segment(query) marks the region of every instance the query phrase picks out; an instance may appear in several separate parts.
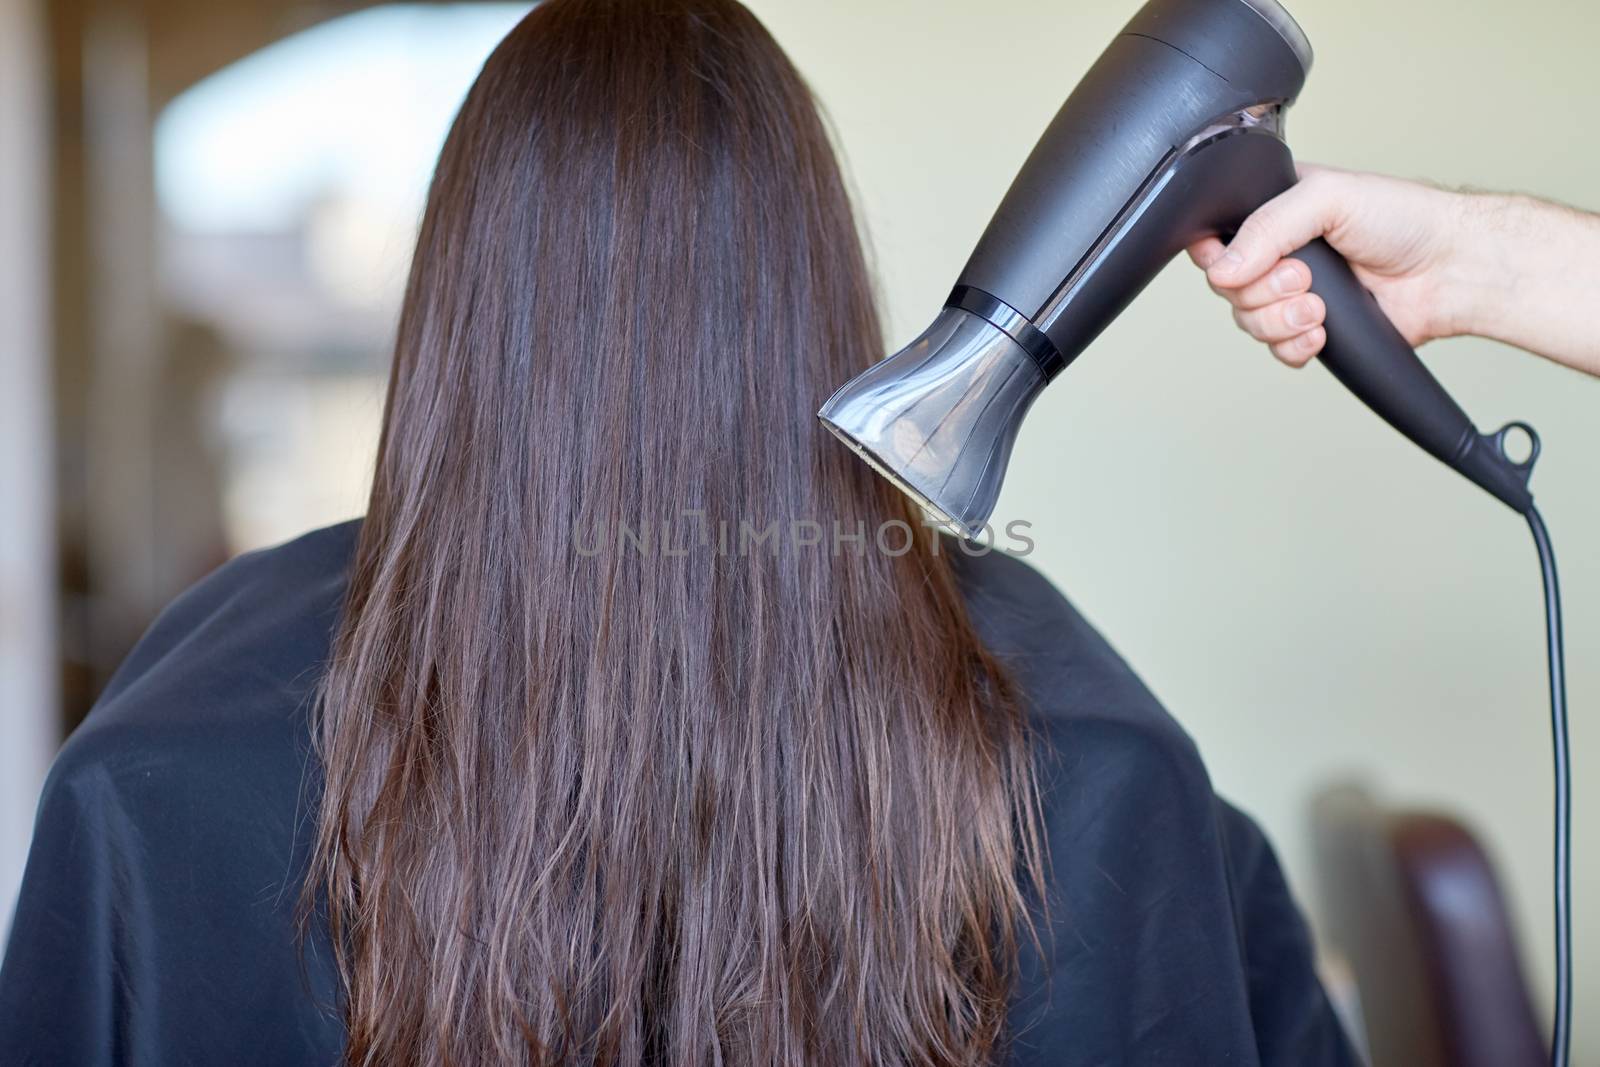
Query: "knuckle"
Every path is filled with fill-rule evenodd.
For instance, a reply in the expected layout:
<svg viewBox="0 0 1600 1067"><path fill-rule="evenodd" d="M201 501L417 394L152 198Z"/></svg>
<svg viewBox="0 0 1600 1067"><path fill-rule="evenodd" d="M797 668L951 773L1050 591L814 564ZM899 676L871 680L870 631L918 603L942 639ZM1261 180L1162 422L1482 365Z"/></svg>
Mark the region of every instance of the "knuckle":
<svg viewBox="0 0 1600 1067"><path fill-rule="evenodd" d="M1245 309L1235 306L1233 313L1234 319L1239 328L1256 339L1262 341L1272 341L1271 331L1267 328L1262 316L1259 312Z"/></svg>
<svg viewBox="0 0 1600 1067"><path fill-rule="evenodd" d="M1297 367L1303 365L1309 357L1307 352L1300 346L1298 338L1276 343L1271 346L1271 350L1279 360L1291 366Z"/></svg>
<svg viewBox="0 0 1600 1067"><path fill-rule="evenodd" d="M1257 207L1242 226L1241 230L1249 229L1256 233L1272 230L1279 220L1282 209L1280 201L1274 198Z"/></svg>
<svg viewBox="0 0 1600 1067"><path fill-rule="evenodd" d="M1291 258L1285 258L1280 263L1279 269L1285 269L1289 274L1296 291L1303 291L1309 289L1312 281L1310 269L1301 261Z"/></svg>

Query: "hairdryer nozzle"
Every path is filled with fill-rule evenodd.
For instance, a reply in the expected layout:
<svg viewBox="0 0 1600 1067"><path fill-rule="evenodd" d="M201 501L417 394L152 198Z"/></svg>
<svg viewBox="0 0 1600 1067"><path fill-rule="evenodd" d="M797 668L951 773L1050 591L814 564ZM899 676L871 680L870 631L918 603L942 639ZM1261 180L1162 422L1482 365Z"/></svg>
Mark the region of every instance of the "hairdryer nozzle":
<svg viewBox="0 0 1600 1067"><path fill-rule="evenodd" d="M817 414L824 424L946 528L968 539L978 539L995 504L1018 429L1029 407L1048 381L1036 361L1006 333L984 319L960 308L946 307L928 329L906 348L868 369L834 393Z"/></svg>

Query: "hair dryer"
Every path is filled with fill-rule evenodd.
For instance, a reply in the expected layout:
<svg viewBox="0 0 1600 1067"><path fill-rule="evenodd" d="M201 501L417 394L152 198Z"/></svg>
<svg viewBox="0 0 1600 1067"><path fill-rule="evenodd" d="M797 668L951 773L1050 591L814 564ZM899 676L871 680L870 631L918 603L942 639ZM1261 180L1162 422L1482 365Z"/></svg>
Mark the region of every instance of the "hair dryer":
<svg viewBox="0 0 1600 1067"><path fill-rule="evenodd" d="M818 413L831 430L953 531L976 539L993 509L1020 423L1035 398L1184 247L1208 234L1230 235L1254 209L1296 181L1282 120L1310 70L1313 51L1301 29L1275 0L1148 0L1100 57L1058 112L1010 187L933 324L909 346L842 386ZM1530 426L1516 422L1492 435L1481 435L1398 333L1337 252L1319 239L1293 254L1311 268L1313 289L1327 304L1322 363L1361 400L1406 436L1522 514L1533 506L1527 483L1539 444ZM1534 449L1521 463L1510 460L1503 443L1513 425L1529 433Z"/></svg>
<svg viewBox="0 0 1600 1067"><path fill-rule="evenodd" d="M1311 66L1312 50L1301 29L1275 0L1149 0L1101 55L1063 105L1018 173L933 324L906 348L870 368L835 392L818 413L828 428L953 532L977 539L992 512L1021 420L1044 387L1087 347L1177 252L1207 234L1230 236L1253 210L1297 181L1282 123ZM1527 518L1536 542L1544 581L1555 779L1556 1007L1550 1062L1567 1063L1571 1012L1570 897L1570 782L1559 595L1553 551L1526 484L1540 449L1537 435L1523 422L1481 435L1414 353L1336 251L1319 239L1292 255L1307 264L1327 309L1322 364L1364 403L1411 440ZM1518 463L1505 451L1506 434L1515 426L1529 435L1532 451Z"/></svg>

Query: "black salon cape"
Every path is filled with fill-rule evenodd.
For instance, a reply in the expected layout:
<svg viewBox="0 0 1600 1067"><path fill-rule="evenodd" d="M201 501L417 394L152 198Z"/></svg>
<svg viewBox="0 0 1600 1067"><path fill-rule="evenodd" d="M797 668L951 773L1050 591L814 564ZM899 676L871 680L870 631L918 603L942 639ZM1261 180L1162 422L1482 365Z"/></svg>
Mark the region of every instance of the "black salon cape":
<svg viewBox="0 0 1600 1067"><path fill-rule="evenodd" d="M182 596L155 623L57 759L45 786L22 891L0 976L0 1065L332 1065L343 1041L327 943L315 937L299 952L292 920L312 822L304 787L317 770L309 755L307 701L328 654L356 529L353 522L235 560ZM988 645L1011 666L1031 702L1045 755L1046 820L1053 878L1045 956L1025 948L1007 1062L1030 1065L1347 1064L1354 1060L1314 973L1308 934L1269 847L1254 824L1216 797L1193 743L1113 651L1046 581L1020 561L995 554L959 562L973 615Z"/></svg>

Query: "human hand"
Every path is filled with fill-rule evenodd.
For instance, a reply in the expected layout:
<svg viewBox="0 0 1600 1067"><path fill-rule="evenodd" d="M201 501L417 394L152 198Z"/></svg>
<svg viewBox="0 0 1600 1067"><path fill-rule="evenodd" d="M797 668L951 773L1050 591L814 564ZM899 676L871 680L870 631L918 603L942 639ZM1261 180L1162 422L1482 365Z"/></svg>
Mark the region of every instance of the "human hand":
<svg viewBox="0 0 1600 1067"><path fill-rule="evenodd" d="M1320 351L1327 338L1322 324L1326 310L1321 298L1310 292L1311 271L1304 263L1284 257L1320 235L1341 254L1408 343L1414 347L1432 339L1465 331L1456 296L1463 259L1461 235L1475 198L1407 180L1301 164L1299 183L1254 211L1227 246L1216 237L1207 237L1188 248L1192 260L1205 270L1212 289L1231 302L1236 323L1290 366L1302 366Z"/></svg>

